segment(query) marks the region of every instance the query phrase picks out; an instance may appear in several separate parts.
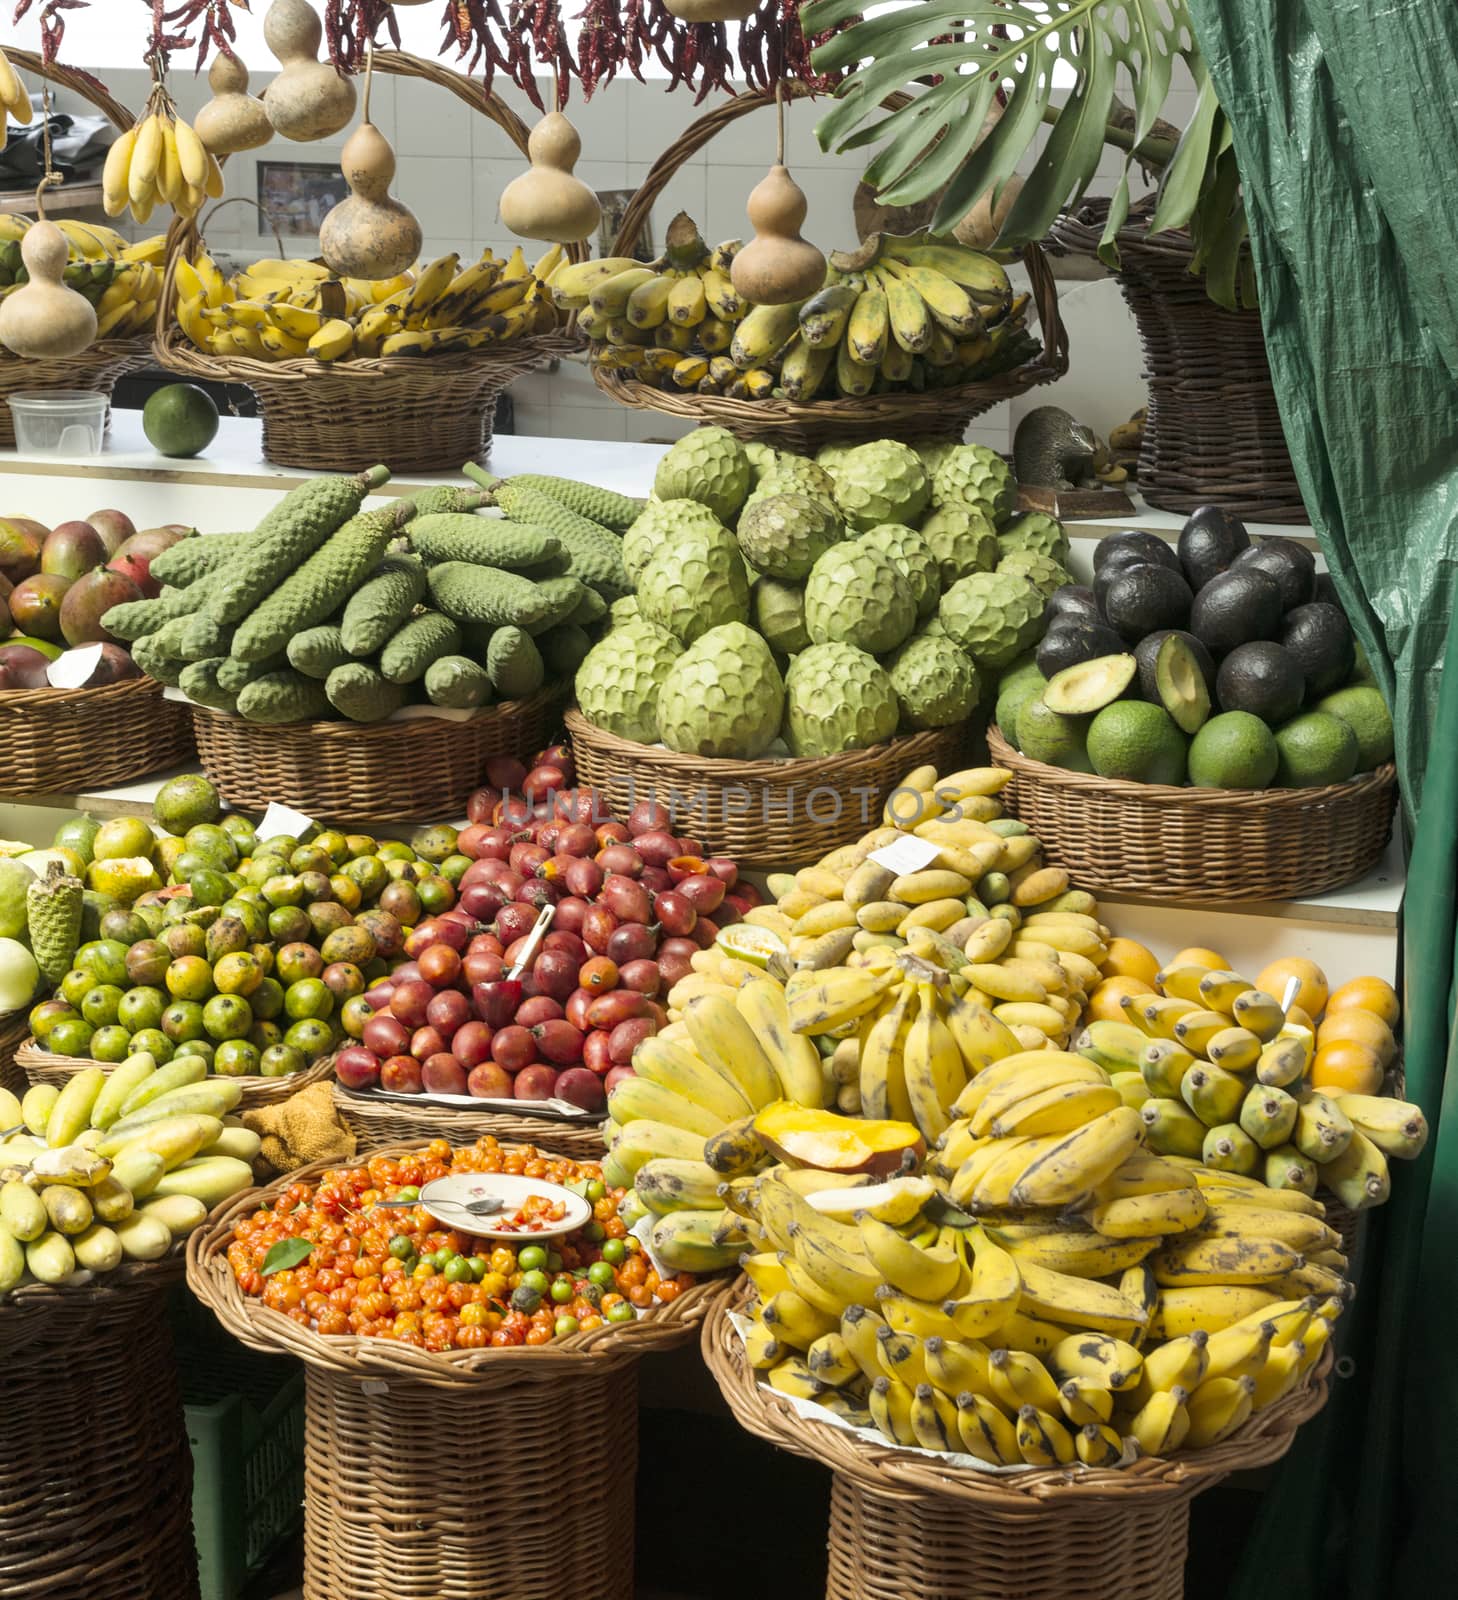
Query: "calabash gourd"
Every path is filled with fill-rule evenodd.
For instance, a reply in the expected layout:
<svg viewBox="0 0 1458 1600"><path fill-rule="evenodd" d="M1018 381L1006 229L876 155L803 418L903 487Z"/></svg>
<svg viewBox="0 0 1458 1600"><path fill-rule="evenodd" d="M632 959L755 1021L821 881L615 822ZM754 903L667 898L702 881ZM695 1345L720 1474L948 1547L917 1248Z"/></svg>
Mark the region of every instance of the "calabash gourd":
<svg viewBox="0 0 1458 1600"><path fill-rule="evenodd" d="M214 97L200 109L192 126L205 147L215 156L242 152L263 146L272 138L274 130L262 101L248 93L249 77L247 69L237 57L220 52L210 66L208 80Z"/></svg>
<svg viewBox="0 0 1458 1600"><path fill-rule="evenodd" d="M562 244L585 240L597 227L602 213L595 192L572 173L581 152L581 140L575 128L563 114L553 111L536 124L528 138L529 170L510 182L501 195L499 206L501 222L516 236Z"/></svg>
<svg viewBox="0 0 1458 1600"><path fill-rule="evenodd" d="M30 226L21 242L20 252L29 280L0 302L0 343L19 357L35 359L61 358L76 355L92 344L97 334L97 313L85 298L62 281L70 250L65 236L55 224L42 218Z"/></svg>
<svg viewBox="0 0 1458 1600"><path fill-rule="evenodd" d="M379 281L405 272L419 256L423 241L422 229L411 210L388 193L397 165L390 143L371 122L363 121L346 142L341 157L342 173L352 193L332 209L320 227L319 236L323 260L338 276Z"/></svg>
<svg viewBox="0 0 1458 1600"><path fill-rule="evenodd" d="M283 69L264 91L263 103L273 129L282 136L300 143L326 138L342 130L353 117L356 100L354 83L338 75L332 65L317 59L323 35L322 22L307 0L274 0L264 22L264 38Z"/></svg>
<svg viewBox="0 0 1458 1600"><path fill-rule="evenodd" d="M754 305L783 305L807 299L823 286L827 267L822 251L801 237L800 230L809 209L806 197L783 164L776 164L750 194L746 210L756 236L735 255L730 278L737 294Z"/></svg>
<svg viewBox="0 0 1458 1600"><path fill-rule="evenodd" d="M992 189L986 190L969 211L953 228L953 235L961 244L980 250L992 249L1023 187L1023 179L1014 173L1008 177L996 191Z"/></svg>

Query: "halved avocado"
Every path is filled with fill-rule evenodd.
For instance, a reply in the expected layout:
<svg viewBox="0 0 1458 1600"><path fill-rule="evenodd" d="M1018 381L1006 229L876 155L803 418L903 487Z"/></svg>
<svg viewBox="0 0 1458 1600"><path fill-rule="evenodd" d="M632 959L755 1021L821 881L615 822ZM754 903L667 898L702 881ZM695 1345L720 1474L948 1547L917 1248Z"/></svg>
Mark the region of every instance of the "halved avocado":
<svg viewBox="0 0 1458 1600"><path fill-rule="evenodd" d="M1123 695L1133 680L1138 667L1133 654L1112 654L1074 665L1056 674L1047 684L1042 697L1049 709L1064 715L1087 715L1097 712Z"/></svg>
<svg viewBox="0 0 1458 1600"><path fill-rule="evenodd" d="M1194 652L1177 633L1172 632L1164 640L1157 655L1155 673L1160 702L1183 732L1194 735L1209 717L1211 709L1210 696L1201 665Z"/></svg>
<svg viewBox="0 0 1458 1600"><path fill-rule="evenodd" d="M1200 666L1209 692L1214 697L1216 690L1216 666L1210 653L1201 641L1188 631L1164 629L1147 635L1139 642L1134 651L1138 665L1138 689L1142 698L1151 703L1160 703L1160 696L1155 673L1159 649L1167 637L1175 632L1191 650Z"/></svg>

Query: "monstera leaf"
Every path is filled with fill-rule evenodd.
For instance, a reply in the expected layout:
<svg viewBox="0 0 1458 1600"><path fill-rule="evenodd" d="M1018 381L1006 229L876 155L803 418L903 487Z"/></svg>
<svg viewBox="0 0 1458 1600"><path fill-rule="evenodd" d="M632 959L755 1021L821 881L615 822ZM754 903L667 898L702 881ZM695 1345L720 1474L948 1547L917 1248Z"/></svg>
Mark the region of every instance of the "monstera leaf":
<svg viewBox="0 0 1458 1600"><path fill-rule="evenodd" d="M817 70L849 72L816 132L823 149L878 148L864 175L884 205L914 204L940 194L933 229L949 231L988 190L995 193L1020 164L1044 123L1052 125L1002 228L1001 242L1013 245L1040 238L1063 207L1084 195L1108 142L1128 153L1105 235L1105 254L1128 214L1130 165L1168 165L1157 211L1160 229L1191 224L1215 297L1234 304L1244 232L1238 178L1229 133L1199 55L1184 0L923 0L863 17L864 0L814 0L801 11L806 35L832 35L813 52ZM1149 139L1168 96L1175 57L1184 57L1201 91L1198 113L1174 152ZM1060 106L1052 99L1054 68L1060 61L1078 74ZM1133 129L1115 125L1116 87L1133 96ZM880 116L882 99L898 90L912 97L905 106ZM1001 112L983 138L984 123L1000 98Z"/></svg>

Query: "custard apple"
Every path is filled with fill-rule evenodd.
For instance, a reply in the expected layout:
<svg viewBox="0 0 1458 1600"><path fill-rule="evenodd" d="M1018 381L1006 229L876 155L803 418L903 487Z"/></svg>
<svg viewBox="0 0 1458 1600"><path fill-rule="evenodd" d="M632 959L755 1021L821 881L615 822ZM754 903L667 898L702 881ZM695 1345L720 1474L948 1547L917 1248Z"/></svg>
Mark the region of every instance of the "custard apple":
<svg viewBox="0 0 1458 1600"><path fill-rule="evenodd" d="M857 447L851 444L828 444L818 449L814 461L833 478L841 462Z"/></svg>
<svg viewBox="0 0 1458 1600"><path fill-rule="evenodd" d="M613 628L619 627L628 622L641 620L641 613L635 596L627 596L615 601L609 606L609 626Z"/></svg>
<svg viewBox="0 0 1458 1600"><path fill-rule="evenodd" d="M935 612L942 587L938 560L929 545L916 530L901 524L880 524L861 535L862 542L874 544L890 557L910 586L919 618L926 618Z"/></svg>
<svg viewBox="0 0 1458 1600"><path fill-rule="evenodd" d="M963 723L979 702L979 681L970 658L949 638L923 633L914 636L888 659L887 666L891 683L900 704L902 724L913 729L925 729Z"/></svg>
<svg viewBox="0 0 1458 1600"><path fill-rule="evenodd" d="M990 571L996 566L999 555L995 531L991 522L982 512L970 506L950 505L933 511L922 523L919 531L937 559L940 568L941 586L943 592L959 579L978 571Z"/></svg>
<svg viewBox="0 0 1458 1600"><path fill-rule="evenodd" d="M649 502L624 535L622 549L623 562L630 578L636 583L653 555L683 532L693 528L723 529L723 525L708 507L691 498Z"/></svg>
<svg viewBox="0 0 1458 1600"><path fill-rule="evenodd" d="M865 530L885 522L913 524L928 503L929 481L920 458L911 447L892 440L879 440L853 448L836 463L834 478L836 500L849 527Z"/></svg>
<svg viewBox="0 0 1458 1600"><path fill-rule="evenodd" d="M1072 576L1055 559L1033 551L1015 551L1003 557L995 570L1025 578L1047 599L1059 588L1073 583Z"/></svg>
<svg viewBox="0 0 1458 1600"><path fill-rule="evenodd" d="M1042 512L1028 512L1013 519L997 536L999 551L1004 556L1020 550L1047 556L1065 567L1070 557L1070 543L1063 525L1057 518Z"/></svg>
<svg viewBox="0 0 1458 1600"><path fill-rule="evenodd" d="M933 471L930 489L931 503L937 507L958 503L980 508L992 523L1000 524L1013 514L1016 501L1016 487L1010 468L997 452L984 445L963 443L950 450Z"/></svg>
<svg viewBox="0 0 1458 1600"><path fill-rule="evenodd" d="M874 545L855 540L836 545L818 559L806 583L805 604L806 624L813 643L839 642L852 645L876 656L902 643L916 627L916 603L911 587L888 555Z"/></svg>
<svg viewBox="0 0 1458 1600"><path fill-rule="evenodd" d="M755 485L745 504L744 511L765 499L791 493L806 496L827 506L840 521L840 512L835 500L834 483L828 473L806 458L792 455L782 455Z"/></svg>
<svg viewBox="0 0 1458 1600"><path fill-rule="evenodd" d="M737 527L740 548L750 565L758 571L785 580L804 580L818 558L841 538L842 527L838 517L824 503L797 492L754 499L742 513Z"/></svg>
<svg viewBox="0 0 1458 1600"><path fill-rule="evenodd" d="M807 648L811 642L805 623L804 590L802 586L766 577L755 583L752 593L753 624L777 654L791 657Z"/></svg>
<svg viewBox="0 0 1458 1600"><path fill-rule="evenodd" d="M936 469L956 445L958 440L929 440L919 443L915 447L929 476L933 474Z"/></svg>
<svg viewBox="0 0 1458 1600"><path fill-rule="evenodd" d="M997 668L1007 663L1036 640L1041 629L1044 600L1032 584L1016 575L998 572L981 572L962 578L942 595L938 614L947 634L971 656L979 668Z"/></svg>
<svg viewBox="0 0 1458 1600"><path fill-rule="evenodd" d="M752 474L749 460L741 443L724 428L702 426L674 444L660 461L654 480L654 495L658 500L691 499L706 505L722 522L731 522L748 495Z"/></svg>
<svg viewBox="0 0 1458 1600"><path fill-rule="evenodd" d="M711 529L695 526L658 551L643 570L638 581L638 607L644 619L668 630L685 644L691 643L707 630L731 622L744 623L748 620L749 584L740 550L734 536L722 527Z"/></svg>
<svg viewBox="0 0 1458 1600"><path fill-rule="evenodd" d="M784 682L765 641L745 625L736 622L708 629L674 662L663 683L658 702L659 737L670 750L704 756L751 759L763 753L779 734L785 697Z"/></svg>
<svg viewBox="0 0 1458 1600"><path fill-rule="evenodd" d="M672 666L684 649L669 632L640 620L615 627L590 650L578 669L575 684L579 707L587 721L621 737L649 744L659 741L657 707L660 689Z"/></svg>
<svg viewBox="0 0 1458 1600"><path fill-rule="evenodd" d="M780 454L770 446L758 441L746 441L743 446L751 469L752 484L757 484L780 458Z"/></svg>
<svg viewBox="0 0 1458 1600"><path fill-rule="evenodd" d="M895 735L900 711L887 671L867 653L843 643L814 644L796 657L786 676L785 741L793 755L814 758L869 747Z"/></svg>

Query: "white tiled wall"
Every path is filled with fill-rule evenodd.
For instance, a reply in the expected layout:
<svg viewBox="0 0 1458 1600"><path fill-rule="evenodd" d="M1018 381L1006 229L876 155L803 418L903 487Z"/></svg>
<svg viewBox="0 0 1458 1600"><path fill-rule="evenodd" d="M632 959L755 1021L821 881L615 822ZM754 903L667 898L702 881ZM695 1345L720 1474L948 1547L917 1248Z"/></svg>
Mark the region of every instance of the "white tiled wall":
<svg viewBox="0 0 1458 1600"><path fill-rule="evenodd" d="M468 258L489 247L503 254L517 242L499 223L496 204L502 188L522 169L522 160L500 129L449 94L426 83L378 75L372 91L372 118L395 145L399 166L395 189L422 221L427 257L455 249ZM1105 432L1144 401L1133 324L1111 283L1065 284L1061 309L1071 337L1072 369L1063 382L977 418L967 436L1005 450L1018 414L1032 405L1057 401ZM703 112L684 91L667 94L662 83L620 80L568 110L584 144L577 174L596 189L636 187L657 157ZM774 117L767 107L740 118L680 167L656 202L651 216L655 244L676 211L687 210L710 243L745 233L744 200L774 158ZM658 413L624 411L599 393L584 366L568 361L554 371L531 374L512 387L519 432L627 440L673 437L684 428ZM827 248L853 245L852 202L866 153L822 154L813 136L819 108L800 102L787 110L787 160L811 201L805 233ZM346 134L307 146L278 140L264 150L233 157L227 164L228 194L255 197L257 159L336 163ZM213 250L246 257L272 250L272 240L252 207L226 207L207 228ZM190 116L210 97L205 77L177 70L170 83L183 115ZM134 108L145 99L149 75L140 69L104 73L110 91ZM1195 94L1181 63L1165 116L1182 125L1193 108ZM1106 149L1093 190L1107 193L1122 167L1120 153ZM314 237L284 238L290 253L311 254L318 248ZM251 90L261 93L269 75L255 72ZM519 95L516 109L530 122L535 114Z"/></svg>

